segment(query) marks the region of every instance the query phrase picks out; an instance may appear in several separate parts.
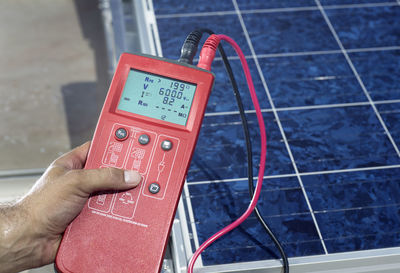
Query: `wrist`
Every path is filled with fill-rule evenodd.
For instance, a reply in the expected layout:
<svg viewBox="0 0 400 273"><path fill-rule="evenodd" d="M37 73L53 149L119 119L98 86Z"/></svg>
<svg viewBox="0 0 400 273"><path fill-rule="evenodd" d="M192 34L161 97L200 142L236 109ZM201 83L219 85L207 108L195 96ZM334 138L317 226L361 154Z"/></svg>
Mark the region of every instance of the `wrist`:
<svg viewBox="0 0 400 273"><path fill-rule="evenodd" d="M27 211L22 203L15 203L17 204L0 206L0 216L1 220L0 227L0 272L18 272L30 268L37 267L43 264L42 260L43 244L39 234L35 233L35 226L28 211Z"/></svg>

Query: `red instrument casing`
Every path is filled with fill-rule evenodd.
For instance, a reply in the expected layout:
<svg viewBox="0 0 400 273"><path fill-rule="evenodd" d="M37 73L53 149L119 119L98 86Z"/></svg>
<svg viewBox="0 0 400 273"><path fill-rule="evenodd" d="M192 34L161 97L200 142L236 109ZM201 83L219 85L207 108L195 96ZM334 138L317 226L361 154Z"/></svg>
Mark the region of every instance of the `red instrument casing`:
<svg viewBox="0 0 400 273"><path fill-rule="evenodd" d="M191 160L214 79L214 75L210 72L196 67L157 57L144 55L125 54L121 56L98 122L85 167L87 169L106 167L113 167L138 170L144 176L141 184L134 189L124 192L103 192L92 195L78 217L70 224L65 233L56 258L57 271L78 273L88 272L93 273L108 272L140 272L151 273L160 271L168 238L189 165ZM185 126L117 109L129 74L132 69L195 85L197 86ZM137 138L145 133L150 139L147 145L142 145ZM160 148L164 140L169 140L173 148L167 151ZM120 139L116 137L116 130L124 128L128 134ZM157 193L150 193L150 186L155 181L160 186Z"/></svg>

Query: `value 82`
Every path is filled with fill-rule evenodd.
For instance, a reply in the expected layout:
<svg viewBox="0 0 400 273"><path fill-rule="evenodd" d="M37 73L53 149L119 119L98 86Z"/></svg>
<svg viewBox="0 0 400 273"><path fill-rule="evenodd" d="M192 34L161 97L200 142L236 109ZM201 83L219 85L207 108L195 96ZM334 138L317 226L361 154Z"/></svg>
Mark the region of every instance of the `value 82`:
<svg viewBox="0 0 400 273"><path fill-rule="evenodd" d="M159 91L159 95L164 96L163 100L163 104L165 104L172 105L176 98L177 99L182 99L183 95L183 92L179 90L172 89L172 90L168 88L167 89L162 87Z"/></svg>

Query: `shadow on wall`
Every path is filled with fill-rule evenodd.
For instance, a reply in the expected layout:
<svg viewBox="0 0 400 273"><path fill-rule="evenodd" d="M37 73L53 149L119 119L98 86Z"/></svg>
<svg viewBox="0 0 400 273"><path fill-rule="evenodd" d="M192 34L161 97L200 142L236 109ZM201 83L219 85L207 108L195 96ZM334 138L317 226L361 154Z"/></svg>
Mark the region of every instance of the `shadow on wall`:
<svg viewBox="0 0 400 273"><path fill-rule="evenodd" d="M107 69L108 68L106 47L101 14L97 0L88 0L86 1L74 0L75 6L83 37L87 39L94 54L94 60L96 72L96 82L77 82L67 84L61 87L66 115L68 130L71 146L75 147L91 139L93 135L99 114L108 90L109 81Z"/></svg>
<svg viewBox="0 0 400 273"><path fill-rule="evenodd" d="M98 107L99 106L96 100L96 96L98 96L97 82L80 82L78 83L73 83L62 86L61 92L62 92L67 121L68 130L71 146L75 147L91 139L92 138L99 114Z"/></svg>

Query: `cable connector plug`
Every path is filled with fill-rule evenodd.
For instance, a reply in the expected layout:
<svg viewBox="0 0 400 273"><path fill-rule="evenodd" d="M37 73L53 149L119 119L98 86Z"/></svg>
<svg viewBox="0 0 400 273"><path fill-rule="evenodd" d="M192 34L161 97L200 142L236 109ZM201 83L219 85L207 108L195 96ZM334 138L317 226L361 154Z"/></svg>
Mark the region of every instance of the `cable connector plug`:
<svg viewBox="0 0 400 273"><path fill-rule="evenodd" d="M208 39L207 39L202 48L199 57L198 67L201 68L208 70L211 70L211 65L215 57L216 51L218 47L220 41L220 37L217 35L212 34Z"/></svg>
<svg viewBox="0 0 400 273"><path fill-rule="evenodd" d="M185 40L185 41L181 49L181 54L179 60L179 62L183 62L189 64L193 64L193 60L198 48L198 45L201 39L203 33L199 30L195 30L190 33Z"/></svg>

